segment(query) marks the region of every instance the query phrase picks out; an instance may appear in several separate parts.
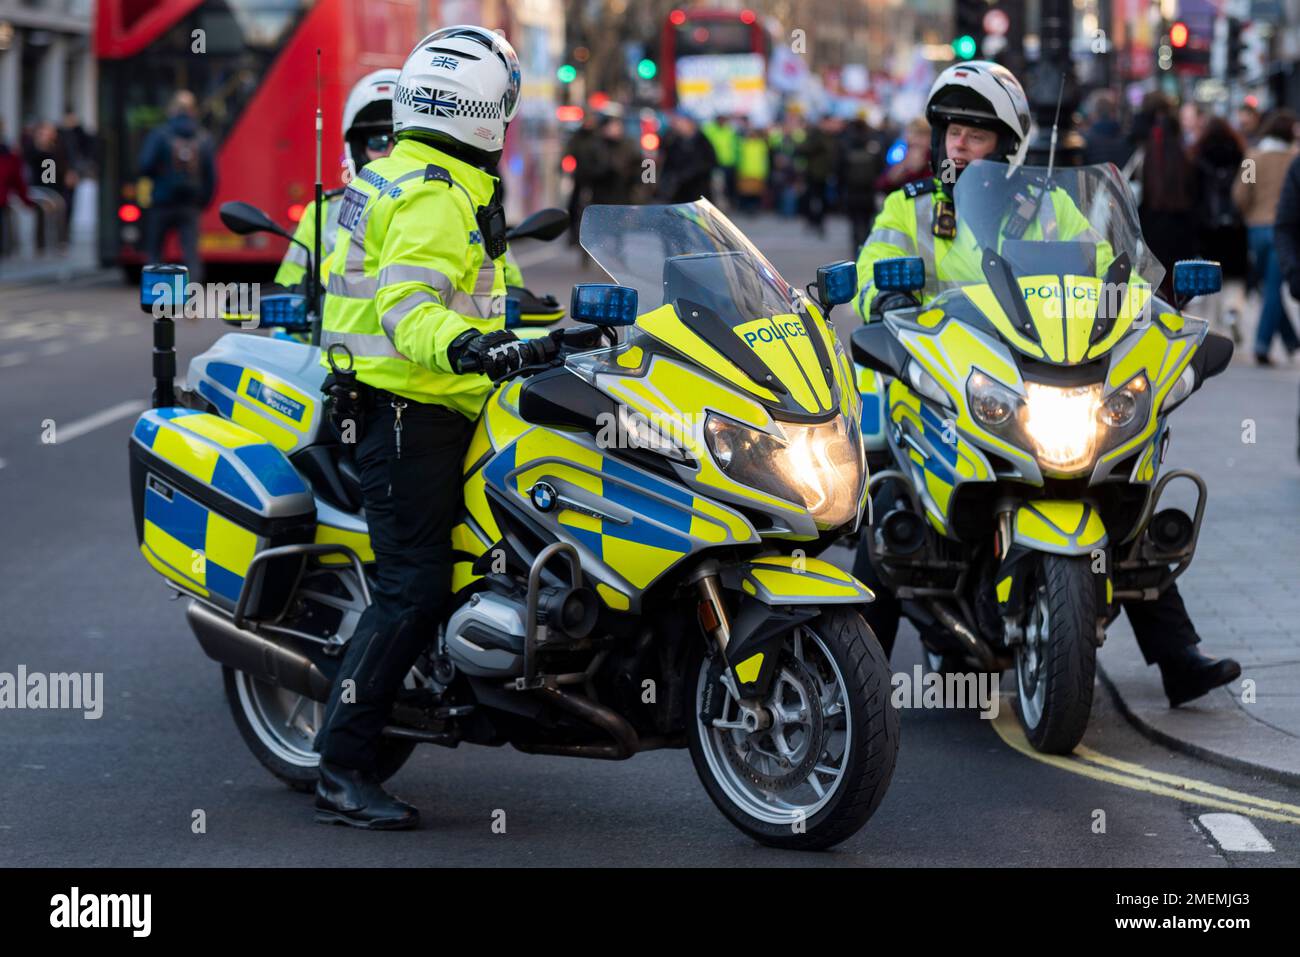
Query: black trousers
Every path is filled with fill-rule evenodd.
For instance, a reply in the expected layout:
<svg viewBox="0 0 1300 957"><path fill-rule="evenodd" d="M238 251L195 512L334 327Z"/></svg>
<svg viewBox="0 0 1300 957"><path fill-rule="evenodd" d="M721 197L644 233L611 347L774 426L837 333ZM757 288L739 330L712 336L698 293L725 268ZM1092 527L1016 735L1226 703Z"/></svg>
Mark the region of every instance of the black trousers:
<svg viewBox="0 0 1300 957"><path fill-rule="evenodd" d="M1147 663L1153 664L1188 646L1195 645L1200 641L1175 583L1153 601L1124 601L1122 607L1130 622L1140 649ZM856 554L852 574L874 591L877 599L866 605L863 613L888 657L895 642L901 614L901 603L883 584L871 564L865 538L862 538ZM895 505L894 483L886 481L877 491L873 501L873 514L879 518ZM871 529L863 529L863 535L870 534Z"/></svg>
<svg viewBox="0 0 1300 957"><path fill-rule="evenodd" d="M190 282L202 282L201 262L198 249L200 209L196 207L178 206L159 206L149 210L146 217L146 250L151 263L162 263L163 249L166 236L173 229L177 230L182 252L182 258L190 273Z"/></svg>
<svg viewBox="0 0 1300 957"><path fill-rule="evenodd" d="M438 405L409 402L401 412L400 458L394 426L397 416L390 402L377 402L355 451L376 570L371 606L364 612L348 645L326 707L323 727L314 744L324 760L350 768L373 771L382 730L407 672L434 637L450 596L452 567L451 531L462 502L462 461L472 433L472 423L461 414Z"/></svg>

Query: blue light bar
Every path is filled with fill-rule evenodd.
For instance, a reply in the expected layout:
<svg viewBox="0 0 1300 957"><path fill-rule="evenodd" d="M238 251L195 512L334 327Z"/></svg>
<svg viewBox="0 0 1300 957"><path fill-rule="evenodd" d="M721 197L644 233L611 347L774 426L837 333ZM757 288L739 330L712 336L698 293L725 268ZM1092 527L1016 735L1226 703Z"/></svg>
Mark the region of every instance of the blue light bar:
<svg viewBox="0 0 1300 957"><path fill-rule="evenodd" d="M518 327L522 324L521 317L521 309L519 299L514 297L507 297L505 301L505 329L513 329Z"/></svg>
<svg viewBox="0 0 1300 957"><path fill-rule="evenodd" d="M1184 260L1175 263L1173 275L1173 288L1176 295L1183 299L1190 299L1199 296L1217 293L1222 289L1222 271L1219 262L1204 260Z"/></svg>
<svg viewBox="0 0 1300 957"><path fill-rule="evenodd" d="M287 331L301 332L311 328L307 317L306 300L305 295L290 293L263 296L260 301L260 324L282 327Z"/></svg>
<svg viewBox="0 0 1300 957"><path fill-rule="evenodd" d="M185 266L173 264L151 264L143 267L141 274L140 303L142 311L152 314L156 303L162 303L161 310L163 315L174 316L183 309L188 278L188 271Z"/></svg>
<svg viewBox="0 0 1300 957"><path fill-rule="evenodd" d="M629 326L634 324L637 318L638 294L634 288L611 284L588 283L574 285L571 301L570 314L577 321L600 325L615 326Z"/></svg>
<svg viewBox="0 0 1300 957"><path fill-rule="evenodd" d="M848 261L842 261L817 268L817 281L819 296L825 304L830 305L845 303L851 301L857 290L857 273L855 264Z"/></svg>
<svg viewBox="0 0 1300 957"><path fill-rule="evenodd" d="M910 292L923 289L925 285L925 270L924 261L919 257L894 257L875 261L873 273L873 281L877 290L886 291Z"/></svg>

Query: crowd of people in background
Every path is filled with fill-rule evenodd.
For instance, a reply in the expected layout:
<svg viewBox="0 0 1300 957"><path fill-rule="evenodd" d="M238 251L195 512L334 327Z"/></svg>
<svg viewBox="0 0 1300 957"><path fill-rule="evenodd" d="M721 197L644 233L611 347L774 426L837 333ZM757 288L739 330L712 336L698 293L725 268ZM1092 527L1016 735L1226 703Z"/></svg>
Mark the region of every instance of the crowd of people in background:
<svg viewBox="0 0 1300 957"><path fill-rule="evenodd" d="M1300 295L1300 262L1286 250L1300 247L1300 192L1295 197L1294 246L1274 239L1289 169L1300 191L1296 114L1281 108L1264 115L1248 104L1228 118L1190 100L1180 104L1161 93L1150 93L1135 110L1126 110L1114 92L1099 89L1083 101L1077 121L1085 140L1084 164L1114 163L1135 194L1145 241L1167 272L1161 289L1168 298L1174 261L1203 257L1222 263L1225 294L1205 300L1200 308L1213 323L1242 344L1249 318L1257 318L1252 349L1258 363L1271 366L1273 344L1279 338L1288 357L1300 349L1300 339L1285 302L1284 285ZM850 224L849 258L856 258L885 195L911 182L929 177L930 130L924 119L878 129L862 118L806 117L790 110L779 122L763 128L738 115L698 121L682 113L672 113L659 150L655 177L642 176L644 156L616 103L588 113L564 152L575 159L570 209L576 223L588 203L685 202L703 196L742 216L765 212L788 218L801 217L811 233L824 236L828 215L844 215Z"/></svg>

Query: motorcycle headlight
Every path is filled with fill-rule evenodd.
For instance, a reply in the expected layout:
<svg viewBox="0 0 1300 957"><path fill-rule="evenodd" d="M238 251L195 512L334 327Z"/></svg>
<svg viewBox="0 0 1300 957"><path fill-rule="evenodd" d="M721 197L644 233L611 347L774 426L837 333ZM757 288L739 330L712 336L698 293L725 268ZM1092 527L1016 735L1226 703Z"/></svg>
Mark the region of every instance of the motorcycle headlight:
<svg viewBox="0 0 1300 957"><path fill-rule="evenodd" d="M1012 422L1024 400L1016 393L980 372L976 372L971 375L968 386L969 407L974 418L985 427L998 430Z"/></svg>
<svg viewBox="0 0 1300 957"><path fill-rule="evenodd" d="M780 436L772 435L711 414L705 424L706 441L717 463L730 478L806 508L820 527L831 528L847 523L855 518L864 471L863 453L858 431L847 427L845 417L839 416L829 422L813 425L779 422Z"/></svg>
<svg viewBox="0 0 1300 957"><path fill-rule="evenodd" d="M1099 413L1102 424L1115 429L1124 429L1133 423L1144 403L1143 400L1150 387L1144 375L1140 374L1123 387L1110 395L1102 405Z"/></svg>
<svg viewBox="0 0 1300 957"><path fill-rule="evenodd" d="M909 383L916 392L943 406L951 408L953 404L951 398L935 378L915 361L913 360L907 363L906 373Z"/></svg>
<svg viewBox="0 0 1300 957"><path fill-rule="evenodd" d="M1098 439L1101 398L1101 383L1078 387L1059 387L1027 381L1022 425L1040 465L1060 474L1079 473L1092 464Z"/></svg>
<svg viewBox="0 0 1300 957"><path fill-rule="evenodd" d="M1191 394L1195 387L1195 372L1189 363L1164 399L1161 406L1161 413L1168 412L1181 403Z"/></svg>

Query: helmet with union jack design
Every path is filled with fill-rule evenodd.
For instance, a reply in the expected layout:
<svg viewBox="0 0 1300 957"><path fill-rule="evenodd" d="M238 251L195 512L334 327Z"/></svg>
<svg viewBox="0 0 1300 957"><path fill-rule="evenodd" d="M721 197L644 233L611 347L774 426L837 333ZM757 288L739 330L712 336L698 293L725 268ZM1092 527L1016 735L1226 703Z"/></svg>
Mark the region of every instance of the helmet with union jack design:
<svg viewBox="0 0 1300 957"><path fill-rule="evenodd" d="M479 26L462 25L443 28L427 36L415 46L401 70L394 99L394 131L398 134L427 134L432 140L449 139L490 160L496 160L503 147L506 128L519 109L521 78L519 60L511 44L500 35Z"/></svg>
<svg viewBox="0 0 1300 957"><path fill-rule="evenodd" d="M367 163L366 144L370 137L393 133L393 99L400 72L394 68L384 68L366 75L354 85L345 103L342 122L343 136L352 165L352 174Z"/></svg>
<svg viewBox="0 0 1300 957"><path fill-rule="evenodd" d="M972 60L954 64L939 74L931 88L926 107L926 118L931 126L931 162L935 175L939 175L946 156L945 138L949 124L953 122L992 130L998 134L996 157L1014 166L1022 164L1029 145L1031 122L1029 102L1021 83L1009 69L995 62Z"/></svg>

